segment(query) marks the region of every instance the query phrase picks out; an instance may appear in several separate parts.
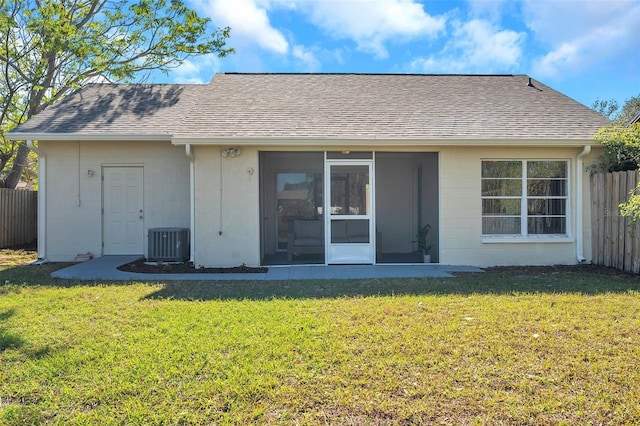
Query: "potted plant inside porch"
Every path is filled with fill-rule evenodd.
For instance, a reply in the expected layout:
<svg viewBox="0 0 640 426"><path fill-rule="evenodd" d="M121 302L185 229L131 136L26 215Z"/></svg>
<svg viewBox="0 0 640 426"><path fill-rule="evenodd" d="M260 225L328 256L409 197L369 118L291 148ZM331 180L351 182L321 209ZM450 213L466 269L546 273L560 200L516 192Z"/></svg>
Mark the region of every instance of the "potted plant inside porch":
<svg viewBox="0 0 640 426"><path fill-rule="evenodd" d="M431 224L427 224L418 229L417 238L418 247L419 251L423 254L423 263L431 263L431 256L429 253L431 246L428 241L428 236L431 228Z"/></svg>

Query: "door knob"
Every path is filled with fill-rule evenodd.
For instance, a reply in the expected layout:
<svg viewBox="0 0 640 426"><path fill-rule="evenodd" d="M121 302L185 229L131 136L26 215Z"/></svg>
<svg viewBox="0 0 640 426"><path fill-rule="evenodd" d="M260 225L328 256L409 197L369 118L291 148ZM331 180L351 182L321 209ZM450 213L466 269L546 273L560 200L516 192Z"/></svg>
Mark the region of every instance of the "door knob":
<svg viewBox="0 0 640 426"><path fill-rule="evenodd" d="M142 219L143 219L143 211L144 210L140 209L139 214L139 218Z"/></svg>

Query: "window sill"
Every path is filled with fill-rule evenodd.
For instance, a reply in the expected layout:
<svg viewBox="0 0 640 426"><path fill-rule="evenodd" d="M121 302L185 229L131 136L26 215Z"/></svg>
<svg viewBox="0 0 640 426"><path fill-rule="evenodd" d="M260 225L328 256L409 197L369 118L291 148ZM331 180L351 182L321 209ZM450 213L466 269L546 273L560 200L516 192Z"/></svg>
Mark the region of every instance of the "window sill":
<svg viewBox="0 0 640 426"><path fill-rule="evenodd" d="M567 235L551 235L529 236L510 235L498 236L492 236L484 235L482 238L482 243L492 244L493 243L523 243L528 244L545 243L573 243L575 239Z"/></svg>

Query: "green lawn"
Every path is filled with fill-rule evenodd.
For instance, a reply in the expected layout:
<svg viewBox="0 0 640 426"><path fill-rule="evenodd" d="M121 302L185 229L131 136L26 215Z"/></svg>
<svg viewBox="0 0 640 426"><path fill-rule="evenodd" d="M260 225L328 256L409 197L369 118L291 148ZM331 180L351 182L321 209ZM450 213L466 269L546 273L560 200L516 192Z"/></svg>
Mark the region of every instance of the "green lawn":
<svg viewBox="0 0 640 426"><path fill-rule="evenodd" d="M342 424L346 425L465 424L640 424L640 278L591 268L497 269L481 274L464 274L452 279L420 279L262 282L90 283L50 279L47 274L58 265L26 266L29 254L0 252L0 341L0 424Z"/></svg>

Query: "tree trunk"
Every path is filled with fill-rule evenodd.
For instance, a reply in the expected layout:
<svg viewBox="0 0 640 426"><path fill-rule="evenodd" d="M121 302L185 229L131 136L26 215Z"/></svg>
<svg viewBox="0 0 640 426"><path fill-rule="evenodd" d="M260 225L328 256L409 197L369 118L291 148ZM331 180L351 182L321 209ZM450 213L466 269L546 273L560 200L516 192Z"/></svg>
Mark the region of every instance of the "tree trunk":
<svg viewBox="0 0 640 426"><path fill-rule="evenodd" d="M11 170L8 174L4 182L4 188L15 189L21 178L23 169L27 164L28 157L30 150L25 144L19 144L18 150L14 159L13 165Z"/></svg>

